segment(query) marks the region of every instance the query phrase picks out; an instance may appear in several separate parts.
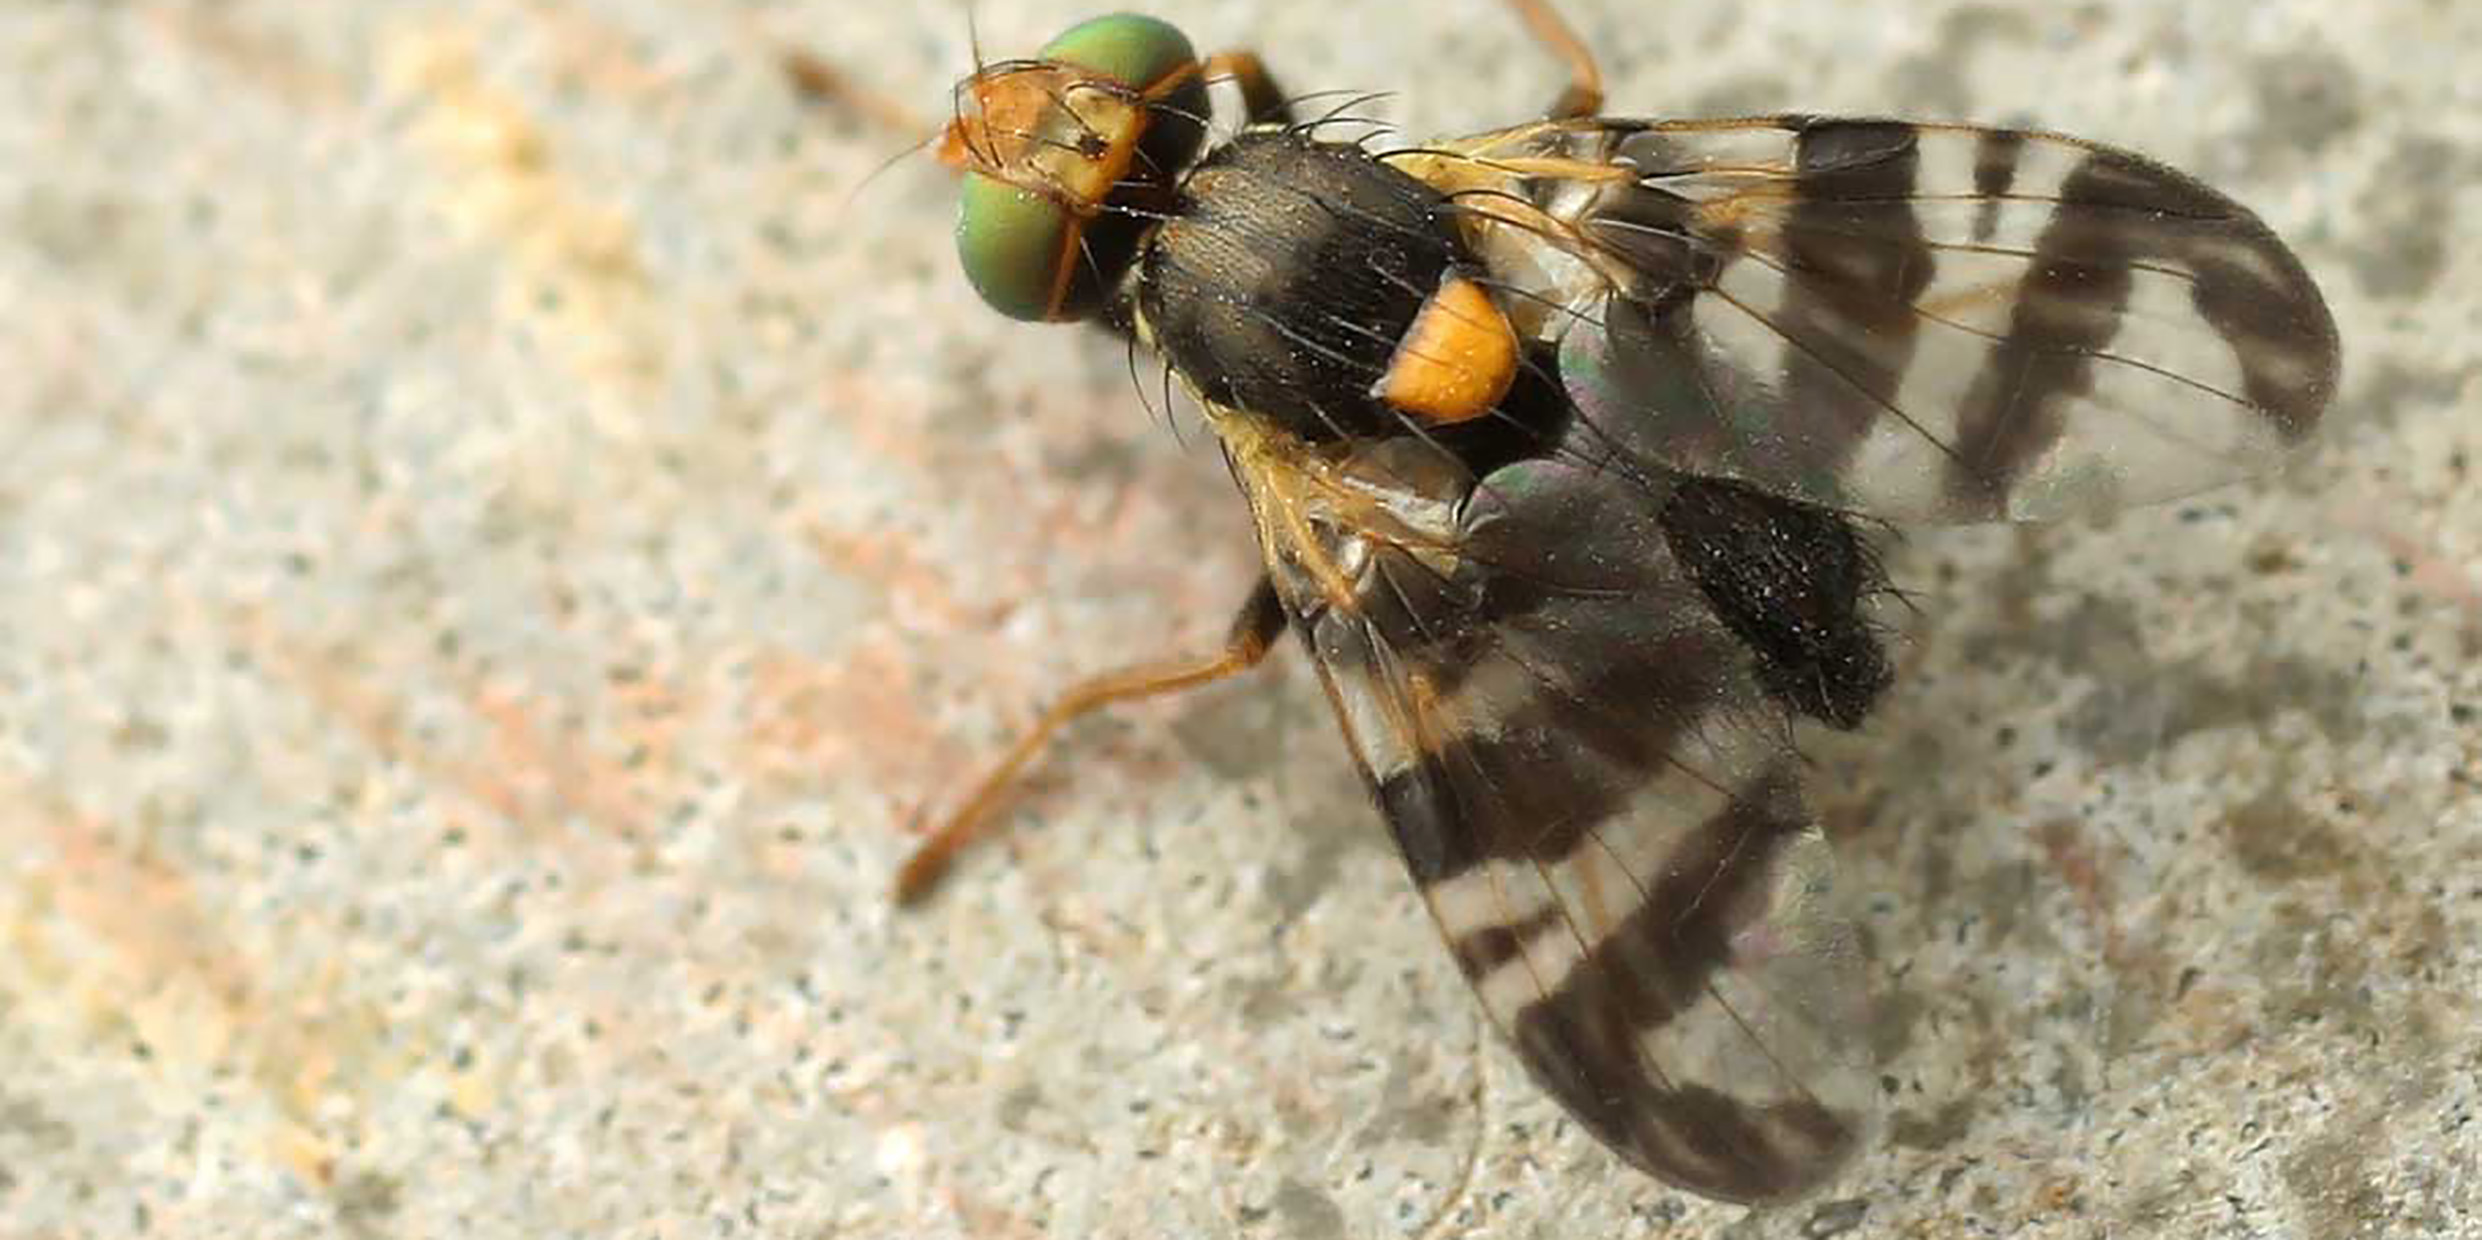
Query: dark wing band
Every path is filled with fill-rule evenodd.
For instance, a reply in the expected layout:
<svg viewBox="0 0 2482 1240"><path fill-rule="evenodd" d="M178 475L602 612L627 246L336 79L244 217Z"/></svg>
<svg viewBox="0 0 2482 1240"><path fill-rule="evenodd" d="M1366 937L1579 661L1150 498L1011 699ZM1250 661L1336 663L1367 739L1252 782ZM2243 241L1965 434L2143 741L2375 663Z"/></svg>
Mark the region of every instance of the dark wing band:
<svg viewBox="0 0 2482 1240"><path fill-rule="evenodd" d="M2127 152L2036 132L1799 117L1657 124L1604 120L1544 125L1470 140L1457 150L1529 173L1488 190L1539 202L1558 228L1499 227L1479 200L1474 232L1498 270L1529 271L1525 249L1568 248L1598 272L1593 287L1541 290L1572 310L1545 330L1560 335L1561 372L1579 409L1647 459L1853 513L1912 523L2047 519L2178 497L2270 469L2313 431L2338 382L2338 339L2324 301L2294 255L2249 211L2184 174Z"/></svg>
<svg viewBox="0 0 2482 1240"><path fill-rule="evenodd" d="M1603 466L1575 449L1501 466L1477 485L1451 458L1418 440L1369 445L1341 467L1344 491L1311 486L1272 462L1240 470L1265 532L1271 566L1373 791L1456 960L1537 1081L1601 1139L1652 1175L1714 1197L1753 1202L1799 1195L1832 1174L1863 1137L1873 1101L1863 1039L1864 989L1852 929L1830 899L1828 846L1804 809L1785 709L1760 686L1750 650L1721 620L1676 554L1661 517L1671 485Z"/></svg>

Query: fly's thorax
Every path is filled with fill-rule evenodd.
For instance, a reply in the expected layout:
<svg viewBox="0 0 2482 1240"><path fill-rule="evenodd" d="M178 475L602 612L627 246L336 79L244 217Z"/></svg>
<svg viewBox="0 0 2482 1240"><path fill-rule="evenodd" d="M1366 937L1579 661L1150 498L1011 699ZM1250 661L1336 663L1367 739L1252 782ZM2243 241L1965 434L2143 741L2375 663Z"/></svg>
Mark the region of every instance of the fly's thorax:
<svg viewBox="0 0 2482 1240"><path fill-rule="evenodd" d="M941 158L963 170L957 236L960 265L988 304L1012 318L1057 321L1084 319L1098 313L1133 262L1151 221L1166 209L1179 176L1202 145L1208 105L1203 69L1186 37L1165 22L1132 14L1114 14L1079 24L1055 39L1031 60L989 66L959 85L957 113L942 141Z"/></svg>
<svg viewBox="0 0 2482 1240"><path fill-rule="evenodd" d="M1173 214L1147 239L1137 275L1136 303L1146 337L1207 402L1268 420L1310 442L1403 433L1410 422L1457 423L1485 413L1507 389L1519 362L1504 314L1480 284L1453 222L1453 208L1436 190L1351 146L1319 143L1287 130L1251 130L1206 157L1183 183Z"/></svg>

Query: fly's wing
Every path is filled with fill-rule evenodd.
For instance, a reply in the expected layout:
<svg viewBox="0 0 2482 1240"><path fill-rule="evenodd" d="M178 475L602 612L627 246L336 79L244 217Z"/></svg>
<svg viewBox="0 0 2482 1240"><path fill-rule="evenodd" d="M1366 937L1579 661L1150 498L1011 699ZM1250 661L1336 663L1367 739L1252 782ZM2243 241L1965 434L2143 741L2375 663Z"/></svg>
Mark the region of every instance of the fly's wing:
<svg viewBox="0 0 2482 1240"><path fill-rule="evenodd" d="M1651 123L1603 119L1550 123L1479 137L1398 161L1470 207L1468 235L1497 275L1564 311L1543 321L1578 410L1643 457L1686 472L1739 479L1783 496L1898 522L2039 520L2173 498L2266 470L2312 432L2338 381L2338 339L2322 297L2293 254L2249 211L2184 174L2131 153L2054 135L1996 129L1794 116L1730 121Z"/></svg>
<svg viewBox="0 0 2482 1240"><path fill-rule="evenodd" d="M1809 574L1807 560L1858 562L1858 544L1840 520L1727 484L1653 477L1602 454L1590 433L1496 468L1478 482L1445 450L1411 437L1360 447L1331 469L1300 470L1282 454L1234 452L1275 580L1406 861L1460 967L1537 1082L1600 1139L1647 1173L1712 1197L1753 1202L1795 1197L1823 1182L1864 1139L1874 1096L1864 1043L1865 994L1854 931L1830 897L1828 845L1804 806L1785 695L1765 686L1769 618L1730 607L1733 592L1765 588L1849 626L1869 572ZM1718 552L1761 550L1774 542L1777 581L1734 580ZM1776 673L1812 660L1778 640Z"/></svg>

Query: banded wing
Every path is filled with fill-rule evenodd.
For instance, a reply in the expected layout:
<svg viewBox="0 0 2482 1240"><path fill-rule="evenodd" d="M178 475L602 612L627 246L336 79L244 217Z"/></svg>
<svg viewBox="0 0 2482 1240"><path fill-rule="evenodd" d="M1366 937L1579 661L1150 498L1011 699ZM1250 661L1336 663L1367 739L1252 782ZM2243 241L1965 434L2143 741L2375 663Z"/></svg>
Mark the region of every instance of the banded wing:
<svg viewBox="0 0 2482 1240"><path fill-rule="evenodd" d="M1753 1202L1796 1196L1828 1178L1867 1135L1873 1088L1862 1037L1866 1000L1854 931L1830 898L1828 845L1805 809L1786 707L1763 681L1805 681L1839 667L1864 706L1886 675L1853 610L1871 576L1842 521L1734 485L1651 475L1604 456L1572 425L1574 443L1491 467L1479 483L1447 448L1408 436L1307 465L1238 440L1232 459L1257 517L1271 572L1407 863L1460 967L1537 1082L1600 1139L1651 1175L1714 1197ZM1733 616L1732 592L1763 584L1729 578L1733 555L1776 543L1774 590L1868 647L1861 655L1790 638L1782 614Z"/></svg>
<svg viewBox="0 0 2482 1240"><path fill-rule="evenodd" d="M1528 126L1398 158L1399 166L1456 193L1469 208L1468 238L1523 294L1561 308L1540 327L1557 345L1562 379L1581 412L1645 459L1858 514L1909 522L2040 520L2177 497L2269 469L2313 430L2338 381L2338 338L2322 297L2293 254L2251 212L2182 173L2124 151L2053 135L1994 129L1790 116L1732 121L1652 123L1599 119Z"/></svg>

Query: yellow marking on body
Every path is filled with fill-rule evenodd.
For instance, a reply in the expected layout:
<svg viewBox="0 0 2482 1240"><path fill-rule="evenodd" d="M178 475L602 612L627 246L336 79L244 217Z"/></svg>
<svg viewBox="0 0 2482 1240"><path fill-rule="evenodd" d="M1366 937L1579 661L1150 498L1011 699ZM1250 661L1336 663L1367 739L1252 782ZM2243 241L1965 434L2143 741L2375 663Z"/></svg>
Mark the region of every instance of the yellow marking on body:
<svg viewBox="0 0 2482 1240"><path fill-rule="evenodd" d="M1513 192L1517 178L1482 159L1430 150L1413 150L1380 156L1381 162L1418 180L1451 199L1477 192Z"/></svg>
<svg viewBox="0 0 2482 1240"><path fill-rule="evenodd" d="M1413 151L1384 156L1382 161L1431 187L1455 203L1457 221L1469 244L1477 241L1477 233L1484 221L1494 221L1549 235L1566 227L1546 215L1523 193L1522 177L1492 161L1433 151Z"/></svg>
<svg viewBox="0 0 2482 1240"><path fill-rule="evenodd" d="M1470 251L1486 257L1530 249L1540 251L1539 258L1520 260L1499 273L1528 292L1502 308L1520 338L1537 339L1558 334L1552 321L1589 290L1554 272L1564 261L1582 265L1606 288L1630 288L1636 276L1627 261L1578 231L1576 216L1591 206L1584 200L1553 213L1538 199L1548 181L1582 185L1625 184L1638 178L1638 169L1625 162L1586 159L1540 150L1542 143L1570 140L1569 125L1537 124L1447 144L1443 147L1388 155L1383 161L1449 197L1455 209L1452 217ZM1485 258L1486 265L1501 266L1497 258Z"/></svg>
<svg viewBox="0 0 2482 1240"><path fill-rule="evenodd" d="M1507 392L1517 372L1517 339L1508 319L1485 289L1471 279L1453 273L1445 277L1420 310L1370 394L1400 410L1437 425L1465 422L1489 412Z"/></svg>
<svg viewBox="0 0 2482 1240"><path fill-rule="evenodd" d="M1347 616L1361 615L1363 587L1330 546L1331 541L1359 541L1374 554L1384 547L1420 560L1443 577L1454 572L1462 557L1454 532L1423 521L1392 505L1383 484L1354 476L1352 450L1348 445L1310 445L1262 416L1199 397L1248 502L1256 532L1270 565L1290 566L1330 609Z"/></svg>
<svg viewBox="0 0 2482 1240"><path fill-rule="evenodd" d="M1222 438L1251 509L1260 544L1271 564L1286 556L1316 584L1329 606L1348 614L1356 609L1356 591L1342 568L1322 549L1309 516L1309 492L1329 490L1308 473L1316 461L1308 447L1296 438L1247 413L1204 402L1218 435Z"/></svg>
<svg viewBox="0 0 2482 1240"><path fill-rule="evenodd" d="M1557 121L1536 121L1497 130L1468 135L1434 144L1425 149L1442 157L1481 160L1490 158L1492 152L1506 150L1531 151L1547 141L1555 141L1571 133L1581 131L1581 127L1569 122Z"/></svg>
<svg viewBox="0 0 2482 1240"><path fill-rule="evenodd" d="M1474 162L1481 163L1511 178L1558 180L1597 183L1616 183L1637 180L1640 174L1633 166L1623 163L1584 160L1555 155L1508 157L1475 157Z"/></svg>

